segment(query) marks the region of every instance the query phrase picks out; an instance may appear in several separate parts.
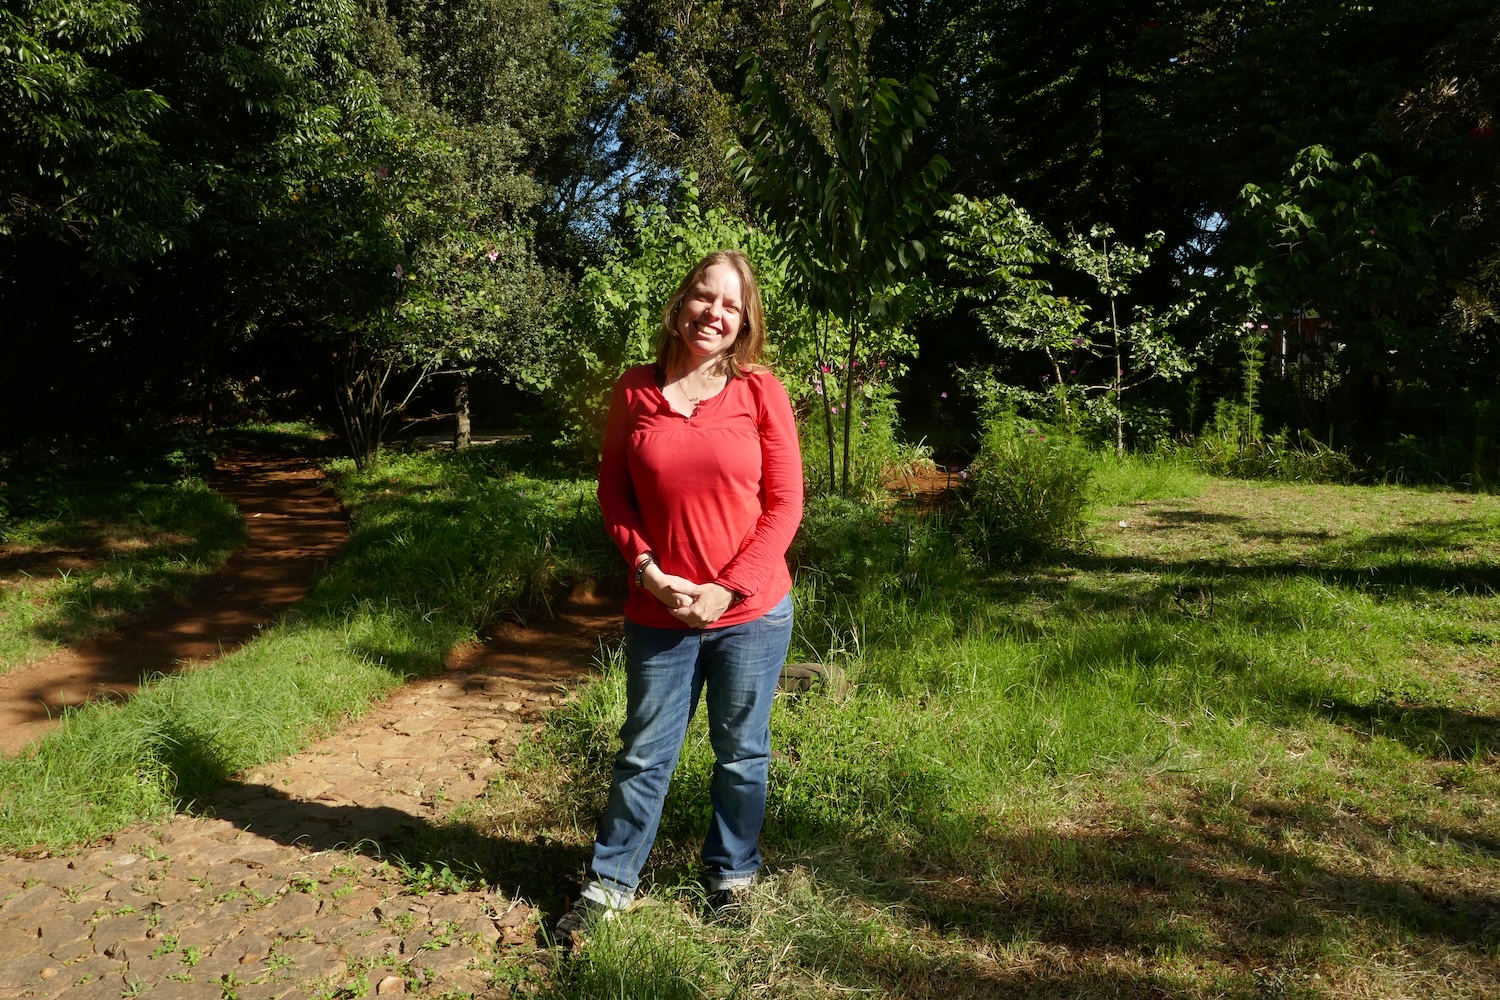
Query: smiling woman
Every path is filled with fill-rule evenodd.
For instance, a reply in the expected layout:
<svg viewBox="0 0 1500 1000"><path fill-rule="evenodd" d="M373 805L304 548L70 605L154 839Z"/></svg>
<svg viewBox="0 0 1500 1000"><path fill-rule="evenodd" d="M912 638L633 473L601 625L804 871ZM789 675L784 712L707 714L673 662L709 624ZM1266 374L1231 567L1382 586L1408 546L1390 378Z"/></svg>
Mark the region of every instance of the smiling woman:
<svg viewBox="0 0 1500 1000"><path fill-rule="evenodd" d="M574 941L593 919L629 906L656 834L667 788L699 697L705 687L715 759L711 795L713 814L701 856L709 899L727 904L757 876L761 863L758 843L766 802L772 698L792 633L791 576L784 557L802 516L802 467L794 418L784 386L758 362L766 335L759 290L747 257L733 250L710 254L689 270L663 309L657 364L627 370L615 387L604 444L598 494L608 530L633 572L633 584L624 609L628 704L607 807L601 819L581 903L558 923L558 938Z"/></svg>

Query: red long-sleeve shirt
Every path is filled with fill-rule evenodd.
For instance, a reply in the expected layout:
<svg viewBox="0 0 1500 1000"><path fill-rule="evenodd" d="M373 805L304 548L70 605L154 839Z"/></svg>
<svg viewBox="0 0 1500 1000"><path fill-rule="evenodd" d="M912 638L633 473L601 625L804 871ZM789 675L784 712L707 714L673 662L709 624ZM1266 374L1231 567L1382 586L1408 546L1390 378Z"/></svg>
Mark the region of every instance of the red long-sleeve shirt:
<svg viewBox="0 0 1500 1000"><path fill-rule="evenodd" d="M802 465L794 416L783 385L767 372L730 379L720 393L700 403L690 418L673 411L657 385L650 365L628 369L615 385L603 447L598 493L607 529L632 568L642 553L652 552L663 571L700 584L714 582L745 596L709 627L725 627L758 618L789 592L792 579L784 557L802 517L803 491ZM626 617L639 624L667 628L688 628L644 588L632 587L624 609Z"/></svg>

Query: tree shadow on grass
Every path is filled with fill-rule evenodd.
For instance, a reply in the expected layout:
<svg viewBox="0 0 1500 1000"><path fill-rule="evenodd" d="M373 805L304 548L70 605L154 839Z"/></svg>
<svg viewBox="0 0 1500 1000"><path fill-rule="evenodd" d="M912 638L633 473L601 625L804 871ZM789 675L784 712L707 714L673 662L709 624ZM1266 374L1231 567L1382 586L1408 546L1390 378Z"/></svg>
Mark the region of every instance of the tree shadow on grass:
<svg viewBox="0 0 1500 1000"><path fill-rule="evenodd" d="M1368 734L1396 740L1413 750L1436 759L1472 760L1500 751L1500 718L1465 711L1447 706L1380 699L1362 705L1342 698L1325 696L1318 701L1318 712L1330 720Z"/></svg>
<svg viewBox="0 0 1500 1000"><path fill-rule="evenodd" d="M1411 863L1382 864L1379 846L1395 836L1392 829L1328 809L1242 797L1225 812L1224 803L1206 804L1178 820L1106 820L1095 825L1018 831L990 829L969 839L957 855L947 850L899 849L868 836L783 863L808 869L837 894L859 899L970 954L997 956L991 964L937 962L934 981L947 982L953 996L1091 996L1157 996L1195 991L1157 968L1164 964L1239 973L1247 993L1297 982L1265 983L1264 970L1306 970L1381 962L1381 954L1421 955L1432 982L1469 975L1475 991L1500 989L1500 968L1492 963L1500 942L1500 896L1493 883L1467 885L1452 871L1422 878L1429 870ZM899 958L879 990L904 997L939 995L913 986ZM1335 836L1356 850L1318 855L1304 845ZM1433 826L1427 834L1490 853L1495 844L1465 844L1462 834ZM812 941L802 948L804 962L823 962L831 975L837 964ZM825 844L837 843L835 830L811 835ZM1348 865L1326 859L1353 857Z"/></svg>

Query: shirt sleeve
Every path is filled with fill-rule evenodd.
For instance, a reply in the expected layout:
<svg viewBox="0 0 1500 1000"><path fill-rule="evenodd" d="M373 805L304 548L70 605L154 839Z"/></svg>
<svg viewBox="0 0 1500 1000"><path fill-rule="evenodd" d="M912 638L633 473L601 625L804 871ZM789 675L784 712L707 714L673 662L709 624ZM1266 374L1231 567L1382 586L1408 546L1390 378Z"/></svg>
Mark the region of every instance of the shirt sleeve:
<svg viewBox="0 0 1500 1000"><path fill-rule="evenodd" d="M627 452L631 425L626 377L622 377L616 384L612 395L603 444L597 494L607 530L628 565L633 567L641 555L652 550L641 515L630 474Z"/></svg>
<svg viewBox="0 0 1500 1000"><path fill-rule="evenodd" d="M785 557L802 519L804 493L803 468L794 414L784 387L773 375L751 376L758 385L758 429L762 458L764 508L755 526L714 582L747 597L756 594L777 569L785 566Z"/></svg>

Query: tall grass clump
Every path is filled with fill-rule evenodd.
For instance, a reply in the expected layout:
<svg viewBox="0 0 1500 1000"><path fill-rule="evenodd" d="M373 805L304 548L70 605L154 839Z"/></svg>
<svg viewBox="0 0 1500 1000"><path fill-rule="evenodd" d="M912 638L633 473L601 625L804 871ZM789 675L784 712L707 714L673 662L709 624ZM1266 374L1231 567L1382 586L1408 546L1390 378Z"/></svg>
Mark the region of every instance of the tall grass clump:
<svg viewBox="0 0 1500 1000"><path fill-rule="evenodd" d="M1090 503L1093 508L1104 508L1124 504L1172 498L1191 498L1201 496L1206 480L1205 475L1179 454L1172 452L1145 454L1128 453L1120 455L1108 450L1093 452L1089 494Z"/></svg>
<svg viewBox="0 0 1500 1000"><path fill-rule="evenodd" d="M1271 434L1263 433L1260 415L1239 402L1227 399L1219 401L1212 421L1187 447L1186 454L1198 468L1211 475L1236 478L1269 479L1315 483L1351 483L1359 481L1362 475L1359 465L1347 451L1324 444L1304 429L1293 434L1286 428Z"/></svg>
<svg viewBox="0 0 1500 1000"><path fill-rule="evenodd" d="M208 668L153 680L123 705L97 704L66 713L62 724L19 757L0 760L0 850L43 844L56 848L96 838L135 821L166 813L210 792L229 776L293 752L344 717L357 716L380 693L412 677L438 671L450 651L499 615L537 611L562 586L612 570L613 549L604 535L591 480L536 478L510 468L504 448L473 448L461 453L410 453L362 471L337 464L334 484L351 512L351 537L343 555L303 602L255 640Z"/></svg>
<svg viewBox="0 0 1500 1000"><path fill-rule="evenodd" d="M987 566L1018 565L1082 540L1092 467L1088 454L1075 442L1004 410L986 421L978 453L970 466L962 495L963 510L959 517L959 530L966 544Z"/></svg>

